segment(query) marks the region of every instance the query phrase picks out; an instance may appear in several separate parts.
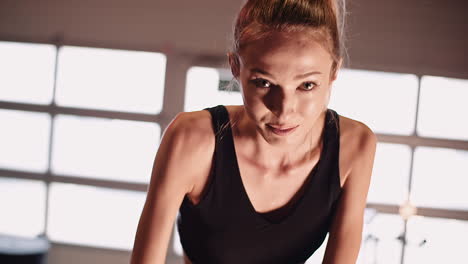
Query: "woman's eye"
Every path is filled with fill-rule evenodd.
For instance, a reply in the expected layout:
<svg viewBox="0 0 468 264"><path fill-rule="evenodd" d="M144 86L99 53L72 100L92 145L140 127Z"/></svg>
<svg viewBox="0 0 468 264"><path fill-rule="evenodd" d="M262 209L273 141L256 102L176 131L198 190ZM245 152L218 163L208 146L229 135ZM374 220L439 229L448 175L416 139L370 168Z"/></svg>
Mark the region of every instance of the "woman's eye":
<svg viewBox="0 0 468 264"><path fill-rule="evenodd" d="M255 84L258 87L265 88L269 88L273 85L270 82L264 79L263 79L258 78L253 80Z"/></svg>
<svg viewBox="0 0 468 264"><path fill-rule="evenodd" d="M302 84L303 89L308 91L313 89L316 85L315 83L311 82L306 82Z"/></svg>

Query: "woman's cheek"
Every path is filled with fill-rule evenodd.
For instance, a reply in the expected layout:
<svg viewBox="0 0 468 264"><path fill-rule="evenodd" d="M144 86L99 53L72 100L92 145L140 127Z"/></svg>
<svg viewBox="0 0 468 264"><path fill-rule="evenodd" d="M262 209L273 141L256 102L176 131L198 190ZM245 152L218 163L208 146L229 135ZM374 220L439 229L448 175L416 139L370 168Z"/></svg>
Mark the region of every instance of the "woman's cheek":
<svg viewBox="0 0 468 264"><path fill-rule="evenodd" d="M243 90L243 95L244 103L252 107L256 107L257 105L262 103L262 100L260 95L254 90L256 88L245 86L243 86L247 88Z"/></svg>
<svg viewBox="0 0 468 264"><path fill-rule="evenodd" d="M300 101L299 106L297 110L300 113L305 117L315 116L320 111L322 107L322 103L315 100L302 100L304 101Z"/></svg>
<svg viewBox="0 0 468 264"><path fill-rule="evenodd" d="M244 99L244 107L249 116L253 121L258 122L259 122L264 119L264 116L268 114L268 110L264 104L260 97L253 95L246 94L245 98Z"/></svg>

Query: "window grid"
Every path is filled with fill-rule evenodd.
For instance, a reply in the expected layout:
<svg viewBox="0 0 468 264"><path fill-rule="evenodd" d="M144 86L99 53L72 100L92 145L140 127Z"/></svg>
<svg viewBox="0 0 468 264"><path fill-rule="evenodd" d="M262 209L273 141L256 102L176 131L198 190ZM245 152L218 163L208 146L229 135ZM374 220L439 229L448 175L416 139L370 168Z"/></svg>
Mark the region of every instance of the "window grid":
<svg viewBox="0 0 468 264"><path fill-rule="evenodd" d="M53 89L51 102L45 105L41 104L0 101L0 109L17 110L32 112L46 113L51 116L47 164L47 170L43 173L30 172L0 168L1 175L9 178L28 179L41 181L45 183L45 207L43 235L47 235L47 231L49 211L50 184L55 182L62 183L70 183L98 187L145 192L147 191L147 184L141 183L131 183L114 180L105 180L82 177L76 177L54 173L53 174L51 169L53 153L55 116L61 114L72 115L82 117L94 117L148 122L160 125L168 122L159 114L152 114L124 112L104 110L88 109L71 107L59 106L55 104L57 84L57 78L59 62L59 52L61 45L55 45L56 51L54 61L54 66Z"/></svg>
<svg viewBox="0 0 468 264"><path fill-rule="evenodd" d="M417 127L419 112L420 101L421 87L421 78L423 77L418 75L418 87L417 91L415 117L415 122L413 128L413 135L417 137ZM408 201L410 197L412 184L413 174L414 158L416 146L410 146L411 150L410 163L410 168L408 180L407 194L406 198ZM404 264L405 262L405 252L406 246L405 246L407 238L408 220L409 219L403 219L403 232L401 236L401 242L402 240L401 247L401 256L400 263Z"/></svg>
<svg viewBox="0 0 468 264"><path fill-rule="evenodd" d="M55 99L57 76L58 60L60 45L56 45L57 51L55 55L54 82L52 102L48 105L10 102L0 101L0 109L19 110L34 112L48 113L51 117L51 124L48 163L48 170L44 173L39 173L10 170L0 168L0 175L11 178L40 180L46 183L46 193L45 220L44 233L47 234L47 225L49 190L50 183L54 182L63 183L70 183L100 187L127 190L132 190L146 192L148 185L143 183L132 183L113 180L103 180L81 177L73 177L66 175L59 175L51 172L51 163L53 142L54 120L55 115L60 114L67 114L79 116L110 118L116 118L126 120L152 122L161 125L161 131L164 131L166 125L170 120L162 114L151 114L129 113L114 111L85 109L59 106L55 105ZM410 170L408 186L408 194L410 194L413 174L413 160L416 147L420 146L437 147L441 147L464 150L468 150L468 141L422 137L417 134L416 127L418 120L418 114L421 89L421 80L422 76L418 75L418 91L415 122L413 134L409 136L381 134L377 133L378 142L403 144L411 147L411 155ZM431 217L448 218L463 220L468 220L468 211L418 207L418 215ZM399 214L399 205L389 205L368 203L366 207L376 209L382 213ZM404 231L402 235L402 239L406 239L407 220L404 220ZM401 263L404 263L404 256L405 246L402 242L402 254ZM168 87L164 87L165 93Z"/></svg>

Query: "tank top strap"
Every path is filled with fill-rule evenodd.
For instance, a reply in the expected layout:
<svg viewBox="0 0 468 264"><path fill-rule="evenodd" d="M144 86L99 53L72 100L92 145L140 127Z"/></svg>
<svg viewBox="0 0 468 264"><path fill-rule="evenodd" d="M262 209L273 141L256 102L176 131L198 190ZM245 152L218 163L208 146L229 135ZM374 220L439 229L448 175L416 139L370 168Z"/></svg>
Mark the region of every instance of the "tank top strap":
<svg viewBox="0 0 468 264"><path fill-rule="evenodd" d="M334 110L329 108L327 111L327 121L325 129L326 133L327 147L327 153L325 159L324 170L328 172L329 185L331 197L331 202L334 203L338 198L341 192L340 179L339 161L340 139L340 134L339 117L338 113Z"/></svg>
<svg viewBox="0 0 468 264"><path fill-rule="evenodd" d="M327 132L330 137L335 140L339 138L339 117L338 113L334 110L329 108L327 110L327 114L329 115L327 119Z"/></svg>
<svg viewBox="0 0 468 264"><path fill-rule="evenodd" d="M212 117L212 124L215 135L216 141L216 146L217 148L219 144L226 135L229 130L227 129L229 125L229 115L226 109L223 105L216 105L218 106L209 107L202 109L209 111Z"/></svg>

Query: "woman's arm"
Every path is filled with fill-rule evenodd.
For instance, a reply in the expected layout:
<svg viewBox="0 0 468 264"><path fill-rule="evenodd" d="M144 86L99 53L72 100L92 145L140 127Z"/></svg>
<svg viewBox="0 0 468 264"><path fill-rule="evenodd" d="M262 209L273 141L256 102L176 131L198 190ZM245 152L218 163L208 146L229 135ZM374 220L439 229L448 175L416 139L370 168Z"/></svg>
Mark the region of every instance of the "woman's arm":
<svg viewBox="0 0 468 264"><path fill-rule="evenodd" d="M200 122L193 121L194 113L179 113L165 131L156 155L145 204L139 221L131 257L131 264L164 264L171 233L180 206L185 195L191 191L194 185L195 179L204 173L209 173L211 162L209 153L211 146L214 150L214 139L212 144L209 133L206 133L206 123L211 129L211 120L205 121L204 128L200 128Z"/></svg>
<svg viewBox="0 0 468 264"><path fill-rule="evenodd" d="M352 264L356 263L360 248L362 238L363 222L363 218L373 166L376 148L377 139L374 133L366 126L362 124L360 135L357 137L359 141L357 145L350 173L345 181L340 198L337 205L335 217L332 222L327 245L323 261L323 264Z"/></svg>

